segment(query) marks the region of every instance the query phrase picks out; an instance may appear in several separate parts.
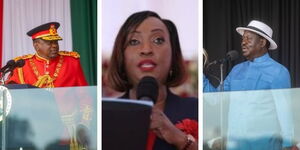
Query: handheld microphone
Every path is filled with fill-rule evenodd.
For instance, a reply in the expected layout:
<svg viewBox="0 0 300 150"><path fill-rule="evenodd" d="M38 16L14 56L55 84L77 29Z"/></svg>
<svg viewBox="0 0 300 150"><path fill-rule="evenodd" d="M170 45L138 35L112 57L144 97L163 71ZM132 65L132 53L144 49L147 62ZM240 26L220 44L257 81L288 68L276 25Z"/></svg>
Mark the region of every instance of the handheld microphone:
<svg viewBox="0 0 300 150"><path fill-rule="evenodd" d="M158 97L158 83L154 77L146 76L142 78L138 84L137 89L137 99L151 101L155 104L156 101Z"/></svg>
<svg viewBox="0 0 300 150"><path fill-rule="evenodd" d="M0 72L4 73L7 69L14 65L15 65L16 62L13 60L9 60L5 66L0 69Z"/></svg>
<svg viewBox="0 0 300 150"><path fill-rule="evenodd" d="M239 59L239 53L237 51L233 50L229 51L226 55L226 57L222 59L216 60L208 64L207 67L211 66L209 65L218 64L222 64L226 62L227 61L232 61L237 59L238 57Z"/></svg>

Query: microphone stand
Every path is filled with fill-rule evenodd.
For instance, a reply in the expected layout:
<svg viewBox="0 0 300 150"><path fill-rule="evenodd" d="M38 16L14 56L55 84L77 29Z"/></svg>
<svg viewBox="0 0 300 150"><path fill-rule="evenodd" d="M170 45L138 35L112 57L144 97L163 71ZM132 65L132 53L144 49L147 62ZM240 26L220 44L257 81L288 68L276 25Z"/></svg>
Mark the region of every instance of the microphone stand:
<svg viewBox="0 0 300 150"><path fill-rule="evenodd" d="M220 130L221 134L221 148L223 148L224 144L224 136L225 138L223 127L223 101L224 99L222 91L223 93L224 91L224 80L223 69L224 63L221 63L220 66L220 82L219 86L221 94L220 98L221 98L220 114L221 118L220 116L221 132Z"/></svg>
<svg viewBox="0 0 300 150"><path fill-rule="evenodd" d="M220 92L223 92L224 90L224 81L223 68L224 64L222 64L224 63L220 64L220 85L219 83L220 88Z"/></svg>
<svg viewBox="0 0 300 150"><path fill-rule="evenodd" d="M4 73L2 71L0 74L0 86L5 84L4 77Z"/></svg>
<svg viewBox="0 0 300 150"><path fill-rule="evenodd" d="M0 87L1 85L4 86L5 84L5 75L10 71L5 70L7 71L0 72Z"/></svg>

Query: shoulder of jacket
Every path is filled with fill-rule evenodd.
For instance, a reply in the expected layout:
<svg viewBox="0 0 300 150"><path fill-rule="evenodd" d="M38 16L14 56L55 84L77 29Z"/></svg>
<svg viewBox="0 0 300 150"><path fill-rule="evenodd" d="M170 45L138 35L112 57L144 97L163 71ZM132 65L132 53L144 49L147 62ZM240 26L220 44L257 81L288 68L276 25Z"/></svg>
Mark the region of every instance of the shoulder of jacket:
<svg viewBox="0 0 300 150"><path fill-rule="evenodd" d="M78 52L70 51L59 51L59 55L66 56L70 56L76 58L80 58L80 56Z"/></svg>
<svg viewBox="0 0 300 150"><path fill-rule="evenodd" d="M19 56L14 58L15 61L22 59L25 59L23 60L28 59L29 59L33 57L35 55L31 54L26 54L28 55Z"/></svg>

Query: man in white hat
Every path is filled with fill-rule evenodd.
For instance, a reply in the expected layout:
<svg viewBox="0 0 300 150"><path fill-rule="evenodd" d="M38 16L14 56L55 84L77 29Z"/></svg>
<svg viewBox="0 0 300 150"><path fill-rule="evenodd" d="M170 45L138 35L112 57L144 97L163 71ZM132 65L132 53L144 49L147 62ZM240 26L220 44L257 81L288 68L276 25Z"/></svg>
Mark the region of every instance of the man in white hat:
<svg viewBox="0 0 300 150"><path fill-rule="evenodd" d="M291 87L290 76L289 72L285 67L274 60L268 55L268 50L273 50L277 48L277 45L272 38L273 31L269 26L262 22L254 20L249 23L247 27L240 27L236 28L237 32L242 36L242 40L241 44L243 56L248 60L235 66L226 78L224 82L224 91L245 91L243 92L234 92L230 94L228 118L227 145L227 149L232 150L275 150L288 149L292 147L292 140L294 132L294 128L288 100L289 96L285 93L280 91L247 91L251 90L282 89ZM204 92L217 91L209 82L205 77L204 82ZM222 139L218 138L218 140L210 141L210 146L214 148L216 145L220 145Z"/></svg>

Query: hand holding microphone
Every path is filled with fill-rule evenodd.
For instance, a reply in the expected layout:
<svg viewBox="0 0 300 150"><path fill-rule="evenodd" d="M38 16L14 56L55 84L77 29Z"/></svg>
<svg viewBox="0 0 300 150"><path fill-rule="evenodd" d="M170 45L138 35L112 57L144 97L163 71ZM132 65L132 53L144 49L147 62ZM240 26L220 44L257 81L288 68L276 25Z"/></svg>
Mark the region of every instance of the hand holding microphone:
<svg viewBox="0 0 300 150"><path fill-rule="evenodd" d="M183 139L185 138L185 134L173 125L173 124L168 117L164 114L163 110L160 109L154 106L152 110L150 128L159 138L163 139L167 142L178 147L183 144L179 142L178 143L178 139ZM159 93L158 84L155 78L148 76L144 76L140 81L137 88L137 99L144 100L148 100L153 101L154 105L156 103L158 96Z"/></svg>

